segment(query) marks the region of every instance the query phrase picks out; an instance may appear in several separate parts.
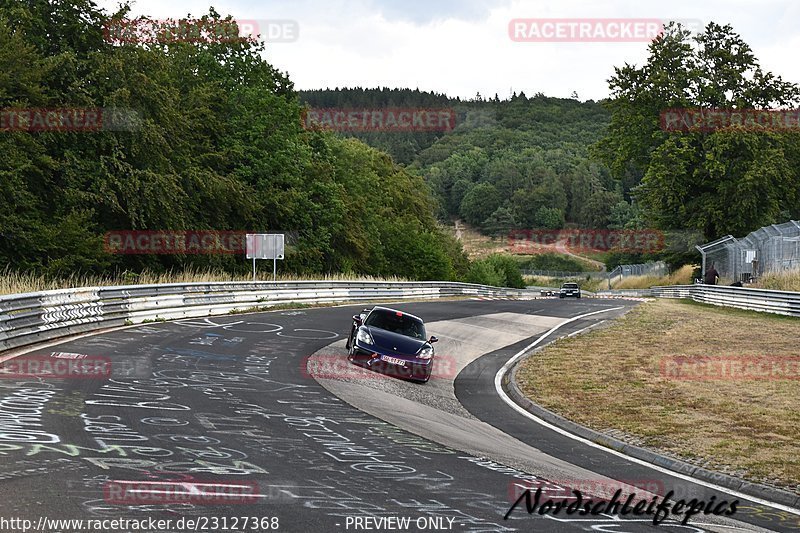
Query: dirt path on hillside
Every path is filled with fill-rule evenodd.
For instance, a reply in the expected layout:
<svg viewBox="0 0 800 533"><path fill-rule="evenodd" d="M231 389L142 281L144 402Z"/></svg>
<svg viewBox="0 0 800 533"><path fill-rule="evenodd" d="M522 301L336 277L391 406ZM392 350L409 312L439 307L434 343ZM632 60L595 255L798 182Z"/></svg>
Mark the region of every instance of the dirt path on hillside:
<svg viewBox="0 0 800 533"><path fill-rule="evenodd" d="M461 221L456 219L455 224L455 238L460 241L462 241L463 237L462 227L460 225Z"/></svg>
<svg viewBox="0 0 800 533"><path fill-rule="evenodd" d="M458 219L455 219L453 229L455 238L461 242L469 257L473 259L487 256L493 253L502 253L515 254L514 246L508 238L497 240L481 234ZM605 264L601 262L575 253L567 247L567 235L563 239L553 244L533 242L525 243L525 247L530 247L532 253L553 253L565 255L598 268L602 271L606 270Z"/></svg>
<svg viewBox="0 0 800 533"><path fill-rule="evenodd" d="M559 253L575 258L582 261L587 262L601 269L601 271L606 271L606 265L599 261L586 257L578 255L572 252L567 248L565 239L559 241L555 244L551 246L545 244L545 247L551 247Z"/></svg>

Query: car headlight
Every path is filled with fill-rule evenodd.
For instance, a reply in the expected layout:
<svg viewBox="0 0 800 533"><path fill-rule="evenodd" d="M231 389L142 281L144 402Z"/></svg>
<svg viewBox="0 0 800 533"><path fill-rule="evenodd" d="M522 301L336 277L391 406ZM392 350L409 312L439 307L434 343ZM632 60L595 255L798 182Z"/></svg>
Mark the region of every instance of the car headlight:
<svg viewBox="0 0 800 533"><path fill-rule="evenodd" d="M357 340L362 343L369 345L373 345L374 341L368 330L364 328L360 328L357 333Z"/></svg>
<svg viewBox="0 0 800 533"><path fill-rule="evenodd" d="M425 346L417 355L417 357L421 359L431 359L433 356L434 352L433 347L429 346Z"/></svg>

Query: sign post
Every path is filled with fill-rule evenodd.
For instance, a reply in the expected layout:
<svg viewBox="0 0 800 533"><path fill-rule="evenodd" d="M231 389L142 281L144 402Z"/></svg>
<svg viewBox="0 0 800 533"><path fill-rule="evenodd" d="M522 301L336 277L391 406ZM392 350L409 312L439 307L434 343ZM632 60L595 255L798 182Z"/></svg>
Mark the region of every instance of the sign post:
<svg viewBox="0 0 800 533"><path fill-rule="evenodd" d="M273 234L246 234L246 257L253 260L253 281L256 281L256 259L273 259L273 281L276 281L277 260L284 259L284 247L285 241L283 232Z"/></svg>

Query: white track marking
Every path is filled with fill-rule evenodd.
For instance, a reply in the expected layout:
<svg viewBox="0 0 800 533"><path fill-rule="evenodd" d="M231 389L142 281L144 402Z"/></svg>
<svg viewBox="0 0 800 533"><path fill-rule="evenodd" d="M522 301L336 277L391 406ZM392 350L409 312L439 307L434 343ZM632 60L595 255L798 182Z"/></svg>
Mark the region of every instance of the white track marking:
<svg viewBox="0 0 800 533"><path fill-rule="evenodd" d="M590 325L575 332L568 334L567 337L572 337L577 335L591 328L595 327L607 321L603 320L601 321Z"/></svg>

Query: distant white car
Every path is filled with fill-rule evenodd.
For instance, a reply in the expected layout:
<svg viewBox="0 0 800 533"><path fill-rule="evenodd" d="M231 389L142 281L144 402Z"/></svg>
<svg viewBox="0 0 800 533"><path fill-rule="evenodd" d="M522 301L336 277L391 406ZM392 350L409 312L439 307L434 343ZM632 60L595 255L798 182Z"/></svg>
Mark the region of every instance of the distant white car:
<svg viewBox="0 0 800 533"><path fill-rule="evenodd" d="M581 298L581 292L579 287L577 283L564 283L561 288L559 292L559 297L561 298L572 297Z"/></svg>

